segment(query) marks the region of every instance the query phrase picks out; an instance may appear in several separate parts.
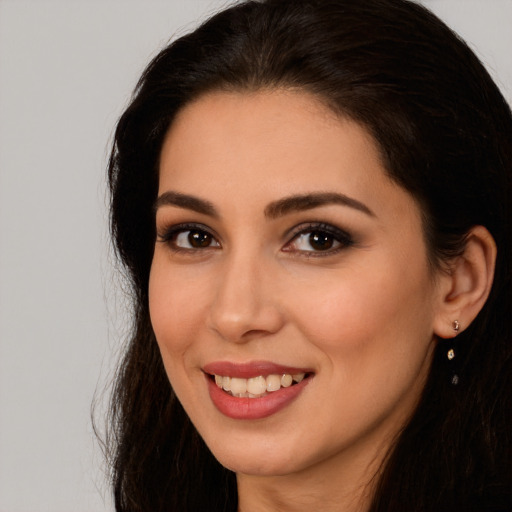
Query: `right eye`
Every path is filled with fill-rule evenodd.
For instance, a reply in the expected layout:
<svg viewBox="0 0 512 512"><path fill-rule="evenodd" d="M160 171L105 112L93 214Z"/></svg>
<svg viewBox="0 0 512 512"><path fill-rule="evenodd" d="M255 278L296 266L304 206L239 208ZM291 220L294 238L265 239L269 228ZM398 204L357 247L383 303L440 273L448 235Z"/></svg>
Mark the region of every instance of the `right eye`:
<svg viewBox="0 0 512 512"><path fill-rule="evenodd" d="M166 232L159 236L159 241L166 243L172 249L178 251L192 251L220 247L219 243L211 233L205 229L195 226L176 226L167 230Z"/></svg>

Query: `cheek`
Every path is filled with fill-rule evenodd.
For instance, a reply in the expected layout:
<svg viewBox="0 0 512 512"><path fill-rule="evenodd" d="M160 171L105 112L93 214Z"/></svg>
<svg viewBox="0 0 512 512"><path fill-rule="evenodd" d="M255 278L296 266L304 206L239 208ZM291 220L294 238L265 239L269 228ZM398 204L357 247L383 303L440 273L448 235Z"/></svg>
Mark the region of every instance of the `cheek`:
<svg viewBox="0 0 512 512"><path fill-rule="evenodd" d="M334 407L342 411L341 418L348 433L353 426L373 425L392 413L399 403L410 405L421 391L430 362L430 352L432 345L431 320L428 313L428 277L420 273L408 281L398 278L400 271L391 269L387 272L361 273L353 279L339 279L336 286L327 282L307 294L296 290L294 295L302 298L295 303L296 321L307 340L315 346L322 362L321 366L328 383L327 388L340 390L339 395L332 398Z"/></svg>
<svg viewBox="0 0 512 512"><path fill-rule="evenodd" d="M193 280L185 283L178 271L170 272L165 270L165 265L155 258L151 270L149 284L149 304L151 323L165 363L166 353L179 354L184 352L198 327L201 310L205 308L203 304L204 295Z"/></svg>
<svg viewBox="0 0 512 512"><path fill-rule="evenodd" d="M361 272L352 271L345 276L318 282L306 293L302 290L295 290L290 296L294 303L296 322L300 324L307 337L320 348L331 354L351 355L362 358L370 355L380 359L384 353L395 350L401 353L409 347L414 348L413 340L430 338L431 323L429 312L430 306L428 298L429 281L427 272L403 272L399 269L386 265L382 269L376 268Z"/></svg>

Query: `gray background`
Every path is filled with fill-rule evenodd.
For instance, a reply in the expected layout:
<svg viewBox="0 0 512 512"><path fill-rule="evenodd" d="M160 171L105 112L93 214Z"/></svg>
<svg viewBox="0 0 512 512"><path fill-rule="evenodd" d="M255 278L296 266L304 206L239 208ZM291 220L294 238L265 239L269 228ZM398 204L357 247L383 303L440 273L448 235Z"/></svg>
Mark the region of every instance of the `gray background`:
<svg viewBox="0 0 512 512"><path fill-rule="evenodd" d="M75 512L112 510L102 457L92 431L89 409L96 391L100 420L105 400L101 392L110 379L121 336L128 323L108 243L104 170L113 128L145 63L175 34L181 34L194 27L197 21L228 2L217 0L0 0L0 512ZM510 103L512 99L512 0L425 0L428 5L469 41L500 85Z"/></svg>

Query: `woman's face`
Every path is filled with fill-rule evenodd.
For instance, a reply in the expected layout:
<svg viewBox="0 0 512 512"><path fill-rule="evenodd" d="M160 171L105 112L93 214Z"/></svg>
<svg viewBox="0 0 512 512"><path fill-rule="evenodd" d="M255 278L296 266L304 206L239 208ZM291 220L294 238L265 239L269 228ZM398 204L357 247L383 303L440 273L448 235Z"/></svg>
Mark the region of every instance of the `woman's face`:
<svg viewBox="0 0 512 512"><path fill-rule="evenodd" d="M212 93L183 108L167 134L161 155L156 221L158 235L151 271L149 292L151 319L166 370L176 394L204 440L221 463L237 472L261 475L284 475L321 467L331 469L347 462L365 464L385 449L412 412L425 384L434 346L433 325L441 295L427 260L419 209L412 196L387 177L373 139L358 123L335 116L307 93L276 91L249 93Z"/></svg>

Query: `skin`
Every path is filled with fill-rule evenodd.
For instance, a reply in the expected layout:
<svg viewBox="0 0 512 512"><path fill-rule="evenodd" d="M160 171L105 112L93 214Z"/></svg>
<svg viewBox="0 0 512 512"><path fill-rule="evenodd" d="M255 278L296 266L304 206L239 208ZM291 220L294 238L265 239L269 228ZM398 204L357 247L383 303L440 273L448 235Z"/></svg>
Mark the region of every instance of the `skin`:
<svg viewBox="0 0 512 512"><path fill-rule="evenodd" d="M159 196L171 191L208 201L215 211L197 211L196 205L159 202L156 217L158 235L151 271L149 292L151 320L170 382L198 431L220 462L237 473L240 511L366 510L373 480L389 447L411 414L424 387L436 341L434 325L450 325L445 306L447 283L428 264L419 207L411 195L392 181L385 173L375 142L361 125L333 114L316 99L304 93L276 90L251 93L218 92L204 95L181 111L167 134L161 153ZM315 374L296 400L275 414L258 420L235 420L220 413L210 399L202 367L213 361L249 362L258 360L311 369ZM268 205L291 196L325 192L342 194L358 202L351 204L330 203L268 217ZM315 250L308 237L314 221L348 232L350 241L327 234L330 250ZM196 223L210 245L193 248L189 243L189 226L169 237L168 232L183 223Z"/></svg>

